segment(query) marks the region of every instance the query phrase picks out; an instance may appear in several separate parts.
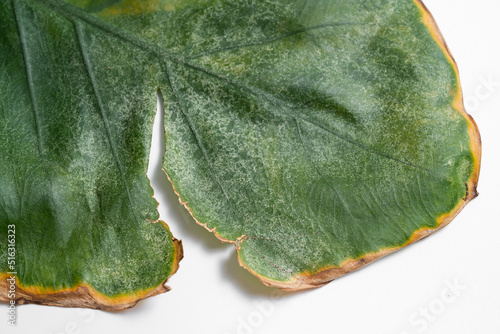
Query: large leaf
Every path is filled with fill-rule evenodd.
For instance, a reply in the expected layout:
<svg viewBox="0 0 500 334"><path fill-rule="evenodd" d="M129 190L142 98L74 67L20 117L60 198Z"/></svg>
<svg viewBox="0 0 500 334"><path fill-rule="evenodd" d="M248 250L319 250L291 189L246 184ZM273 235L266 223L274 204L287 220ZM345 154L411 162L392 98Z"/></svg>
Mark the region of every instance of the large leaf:
<svg viewBox="0 0 500 334"><path fill-rule="evenodd" d="M163 165L182 201L196 220L223 241L235 243L241 263L265 283L287 289L300 289L321 285L423 237L447 224L476 193L481 146L476 125L464 111L456 67L430 15L418 0L258 1L243 0L103 1L13 0L2 5L2 57L6 71L2 73L2 110L7 126L2 126L2 171L2 198L10 220L24 213L19 240L34 238L33 247L22 254L20 284L42 286L48 278L32 281L45 272L59 285L72 286L67 277L95 278L103 260L123 259L127 244L115 242L123 233L133 239L145 229L158 228L143 238L162 238L161 227L143 222L156 217L144 172L150 140L152 113L157 87L162 91L165 103L166 154ZM141 265L156 268L163 256L145 252L135 254ZM52 235L41 230L41 222L33 217L51 216ZM92 240L79 240L99 225L101 229ZM30 209L19 204L19 193L29 196ZM62 273L58 276L48 270L56 261ZM95 224L95 211L109 214L105 217ZM101 280L118 285L110 274ZM62 253L67 241L77 245ZM40 252L51 254L44 264ZM139 283L153 285L149 276ZM133 272L138 266L132 263L126 269ZM96 239L108 246L96 248Z"/></svg>
<svg viewBox="0 0 500 334"><path fill-rule="evenodd" d="M319 286L426 236L449 223L468 201L475 197L480 161L480 140L476 125L464 110L456 67L432 18L421 2L411 0L297 1L216 1L208 5L186 2L153 24L163 26L159 53L169 80L166 89L166 153L164 167L181 199L196 220L222 240L235 243L240 263L266 284L292 290Z"/></svg>
<svg viewBox="0 0 500 334"><path fill-rule="evenodd" d="M144 64L149 55L139 53L125 43L117 50L95 50L92 40L106 35L101 31L94 36L89 24L68 14L71 10L61 10L51 2L14 0L0 2L0 231L2 250L0 254L0 300L9 301L8 272L15 272L17 277L15 296L19 303L31 302L54 305L117 309L133 306L139 300L168 290L164 283L177 269L182 253L181 244L172 237L166 225L158 221L157 204L146 175L156 103L156 69ZM15 262L8 265L7 237L15 232L16 254L9 254ZM107 62L107 68L99 68L96 59Z"/></svg>

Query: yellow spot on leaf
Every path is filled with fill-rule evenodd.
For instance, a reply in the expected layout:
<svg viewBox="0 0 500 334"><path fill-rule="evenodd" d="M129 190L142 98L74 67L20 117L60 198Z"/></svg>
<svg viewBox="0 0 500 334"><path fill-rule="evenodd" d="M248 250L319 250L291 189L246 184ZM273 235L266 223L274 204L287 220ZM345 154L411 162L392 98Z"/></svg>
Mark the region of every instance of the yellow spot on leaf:
<svg viewBox="0 0 500 334"><path fill-rule="evenodd" d="M138 0L125 0L104 9L101 14L109 16L132 15L147 14L156 12L161 11L173 11L181 7L179 0L152 0L148 1Z"/></svg>

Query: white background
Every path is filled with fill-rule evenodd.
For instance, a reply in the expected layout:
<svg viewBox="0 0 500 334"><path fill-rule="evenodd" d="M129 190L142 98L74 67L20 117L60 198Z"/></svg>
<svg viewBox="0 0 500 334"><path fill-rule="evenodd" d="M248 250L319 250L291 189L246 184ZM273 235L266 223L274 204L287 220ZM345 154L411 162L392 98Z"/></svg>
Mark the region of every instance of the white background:
<svg viewBox="0 0 500 334"><path fill-rule="evenodd" d="M337 280L322 288L298 293L282 293L279 300L271 296L280 290L266 287L238 265L232 244L223 244L195 223L180 205L170 186L160 172L151 172L150 176L157 187L154 194L161 204L159 210L175 236L183 241L185 257L181 262L179 271L169 281L172 291L141 302L132 309L114 313L90 310L28 305L18 307L18 327L7 327L7 306L1 303L0 333L72 334L77 333L204 333L213 334L289 333L402 334L427 333L455 334L468 333L500 333L500 227L498 215L499 202L500 104L500 2L489 0L424 0L436 19L459 66L467 109L478 123L483 143L483 158L479 188L480 196L469 204L449 226L432 236L354 273ZM457 285L453 290L448 285Z"/></svg>

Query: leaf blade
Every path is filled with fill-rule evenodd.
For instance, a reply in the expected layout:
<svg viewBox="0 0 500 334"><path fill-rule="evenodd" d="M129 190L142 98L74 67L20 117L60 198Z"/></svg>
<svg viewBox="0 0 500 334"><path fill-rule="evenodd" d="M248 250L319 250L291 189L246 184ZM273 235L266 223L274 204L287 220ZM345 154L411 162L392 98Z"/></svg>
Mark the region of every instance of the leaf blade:
<svg viewBox="0 0 500 334"><path fill-rule="evenodd" d="M91 57L84 51L91 46L84 40L89 37L85 29L48 8L42 3L16 0L2 5L2 16L8 17L6 30L11 38L2 55L28 53L29 57L14 57L5 76L18 77L17 81L2 80L2 97L11 86L25 86L20 90L22 107L30 116L17 116L14 102L2 105L2 114L10 126L2 128L2 182L11 186L2 188L2 198L9 212L1 218L2 235L6 235L8 225L16 225L17 298L19 302L32 302L52 305L93 307L112 310L132 307L139 300L168 290L164 283L177 269L182 253L181 243L173 238L167 226L158 220L157 205L146 175L156 99L154 84L145 80L136 89L151 92L146 97L143 92L125 99L118 92L122 87L106 88L113 76L95 72L95 51ZM28 33L17 34L12 14L15 7L18 22L30 22ZM132 54L119 70L124 74L137 72ZM22 140L12 141L12 132L23 132ZM23 208L12 206L13 197L25 204ZM37 135L41 139L39 153L31 153L36 147ZM9 271L2 257L2 276ZM38 122L33 122L33 110L37 110ZM16 189L16 184L24 185L24 193ZM27 150L16 146L26 141ZM3 279L1 291L9 290ZM2 299L7 300L7 294L2 293ZM32 183L27 188L25 179ZM26 23L19 30L26 29Z"/></svg>

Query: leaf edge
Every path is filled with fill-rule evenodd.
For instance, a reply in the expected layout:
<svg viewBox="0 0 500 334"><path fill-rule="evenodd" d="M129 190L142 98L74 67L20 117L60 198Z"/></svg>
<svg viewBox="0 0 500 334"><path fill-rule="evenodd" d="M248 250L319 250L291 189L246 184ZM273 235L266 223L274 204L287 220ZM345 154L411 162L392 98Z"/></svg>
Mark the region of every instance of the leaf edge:
<svg viewBox="0 0 500 334"><path fill-rule="evenodd" d="M70 288L58 289L50 289L34 286L23 286L15 276L16 284L15 299L8 298L8 293L0 294L0 302L6 302L8 303L14 300L17 305L30 304L34 304L50 306L86 308L108 311L118 311L134 307L139 301L172 290L166 284L170 277L176 273L179 267L179 264L183 257L183 252L182 241L172 236L171 239L175 250L172 269L167 278L158 286L148 289L139 290L133 294L125 294L113 297L102 294L87 283L81 283ZM8 292L11 288L7 278L14 276L7 273L0 273L0 291ZM170 229L165 222L160 220L154 223L161 223L170 233Z"/></svg>

